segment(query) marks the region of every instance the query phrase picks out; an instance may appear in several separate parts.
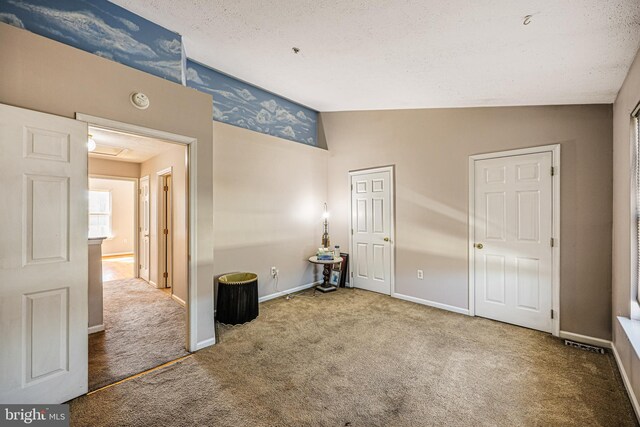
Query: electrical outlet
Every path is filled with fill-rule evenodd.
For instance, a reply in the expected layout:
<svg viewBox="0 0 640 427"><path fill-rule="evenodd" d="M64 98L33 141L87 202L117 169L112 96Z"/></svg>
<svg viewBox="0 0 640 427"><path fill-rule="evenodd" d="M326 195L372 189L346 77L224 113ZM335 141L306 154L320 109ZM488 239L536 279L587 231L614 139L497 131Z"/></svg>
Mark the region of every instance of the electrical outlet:
<svg viewBox="0 0 640 427"><path fill-rule="evenodd" d="M276 267L274 266L272 267L271 268L271 277L274 278L278 275L278 271Z"/></svg>
<svg viewBox="0 0 640 427"><path fill-rule="evenodd" d="M417 278L421 280L424 278L423 270L417 270Z"/></svg>

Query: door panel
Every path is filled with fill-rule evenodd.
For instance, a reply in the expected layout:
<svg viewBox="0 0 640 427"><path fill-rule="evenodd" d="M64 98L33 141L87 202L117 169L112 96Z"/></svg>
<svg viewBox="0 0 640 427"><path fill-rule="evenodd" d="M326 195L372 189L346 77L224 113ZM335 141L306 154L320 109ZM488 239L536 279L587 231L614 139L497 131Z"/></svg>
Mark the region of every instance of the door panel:
<svg viewBox="0 0 640 427"><path fill-rule="evenodd" d="M0 206L0 295L0 403L60 403L86 393L88 365L87 328L88 320L88 240L87 124L82 122L0 104L0 183L0 192L3 202Z"/></svg>
<svg viewBox="0 0 640 427"><path fill-rule="evenodd" d="M149 271L150 273L150 188L149 177L145 176L140 179L139 184L140 202L139 211L140 217L139 221L140 225L139 230L139 264L139 275L143 280L150 281Z"/></svg>
<svg viewBox="0 0 640 427"><path fill-rule="evenodd" d="M548 332L552 329L551 313L552 301L552 249L550 243L552 232L552 180L551 175L552 153L547 152L482 160L475 161L475 217L474 242L482 244L482 248L475 246L475 299L477 315Z"/></svg>
<svg viewBox="0 0 640 427"><path fill-rule="evenodd" d="M391 194L390 190L391 176L389 171L360 173L351 176L352 192L352 244L355 269L352 286L387 294L391 293L391 243L390 239L392 226L391 221Z"/></svg>

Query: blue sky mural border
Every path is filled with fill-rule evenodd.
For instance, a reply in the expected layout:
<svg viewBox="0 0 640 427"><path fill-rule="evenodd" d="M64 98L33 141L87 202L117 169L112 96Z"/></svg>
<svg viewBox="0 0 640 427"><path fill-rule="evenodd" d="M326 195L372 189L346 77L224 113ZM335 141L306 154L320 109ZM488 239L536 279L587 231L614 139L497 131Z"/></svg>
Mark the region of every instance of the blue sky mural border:
<svg viewBox="0 0 640 427"><path fill-rule="evenodd" d="M183 83L183 59L182 36L106 0L1 0L0 5L0 22L4 22L94 54L178 83Z"/></svg>
<svg viewBox="0 0 640 427"><path fill-rule="evenodd" d="M213 120L282 138L312 146L317 146L317 112L309 108L251 84L247 83L207 66L187 58L186 80L187 86L213 95Z"/></svg>
<svg viewBox="0 0 640 427"><path fill-rule="evenodd" d="M106 0L0 0L0 21L91 53L209 94L213 96L213 120L312 146L318 146L317 133L318 112L295 102L187 58L180 35Z"/></svg>

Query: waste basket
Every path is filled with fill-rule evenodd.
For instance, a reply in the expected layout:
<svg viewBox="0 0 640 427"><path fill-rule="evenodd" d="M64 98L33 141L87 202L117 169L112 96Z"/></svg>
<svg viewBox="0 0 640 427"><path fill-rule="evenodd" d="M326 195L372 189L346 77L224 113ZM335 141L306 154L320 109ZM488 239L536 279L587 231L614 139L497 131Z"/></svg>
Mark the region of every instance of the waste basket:
<svg viewBox="0 0 640 427"><path fill-rule="evenodd" d="M218 282L218 294L216 311L217 313L217 320L222 323L234 325L248 322L256 318L259 314L258 299L258 278L256 274L252 273L243 272L241 273L230 273L219 277Z"/></svg>

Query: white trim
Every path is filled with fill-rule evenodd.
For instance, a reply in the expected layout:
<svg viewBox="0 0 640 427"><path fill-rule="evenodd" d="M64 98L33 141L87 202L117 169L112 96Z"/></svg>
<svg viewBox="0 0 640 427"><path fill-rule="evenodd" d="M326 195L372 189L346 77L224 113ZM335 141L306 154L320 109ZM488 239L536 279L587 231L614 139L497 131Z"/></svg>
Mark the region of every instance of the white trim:
<svg viewBox="0 0 640 427"><path fill-rule="evenodd" d="M100 325L95 325L88 328L88 334L91 334L103 331L105 330L105 328L104 324L98 324Z"/></svg>
<svg viewBox="0 0 640 427"><path fill-rule="evenodd" d="M135 254L136 253L128 252L117 252L113 253L104 253L102 254L102 258L116 257L123 256L134 256Z"/></svg>
<svg viewBox="0 0 640 427"><path fill-rule="evenodd" d="M351 259L347 273L351 279L351 268L353 264L353 234L351 234L353 205L352 207L352 198L353 200L351 185L353 176L361 175L380 172L389 172L390 182L390 220L391 224L390 229L390 268L390 296L394 295L395 291L395 203L395 165L385 166L349 171L348 175L349 203L348 219L349 235L349 251Z"/></svg>
<svg viewBox="0 0 640 427"><path fill-rule="evenodd" d="M166 168L158 171L156 173L157 176L168 175L172 174L172 166L170 166Z"/></svg>
<svg viewBox="0 0 640 427"><path fill-rule="evenodd" d="M258 299L259 303L260 303L277 298L283 296L293 293L301 291L323 283L323 281L314 282L278 292L261 297Z"/></svg>
<svg viewBox="0 0 640 427"><path fill-rule="evenodd" d="M608 340L598 338L579 334L565 331L559 331L559 338L566 339L577 342L591 345L609 349L612 348L612 342Z"/></svg>
<svg viewBox="0 0 640 427"><path fill-rule="evenodd" d="M560 249L561 245L560 236L560 214L561 210L560 195L560 144L543 146L473 155L469 157L468 217L468 285L469 295L468 293L469 315L475 316L475 284L474 269L475 263L474 238L475 222L474 224L475 200L475 161L487 159L548 152L552 153L552 164L555 173L552 179L552 235L554 239L554 246L552 250L552 308L554 315L552 322L552 333L555 337L560 335Z"/></svg>
<svg viewBox="0 0 640 427"><path fill-rule="evenodd" d="M174 294L171 294L171 298L183 306L186 307L186 303L185 301Z"/></svg>
<svg viewBox="0 0 640 427"><path fill-rule="evenodd" d="M155 288L162 289L163 287L158 286L154 281L150 280L148 282L151 286Z"/></svg>
<svg viewBox="0 0 640 427"><path fill-rule="evenodd" d="M625 334L627 339L632 347L637 358L640 358L640 321L621 316L617 316L617 322L619 323Z"/></svg>
<svg viewBox="0 0 640 427"><path fill-rule="evenodd" d="M402 294L395 293L390 296L395 298L415 303L432 307L461 314L465 315L469 315L469 310L464 308L449 305L441 303L414 297Z"/></svg>
<svg viewBox="0 0 640 427"><path fill-rule="evenodd" d="M198 283L197 268L198 259L197 246L198 233L196 220L197 210L197 167L198 157L197 153L198 143L197 138L186 136L98 117L81 113L76 113L76 120L87 122L90 126L99 127L105 129L159 139L169 142L187 145L187 163L188 199L187 203L189 235L189 251L187 255L188 269L188 292L186 348L190 351L195 351L201 347L215 344L215 337L200 342L196 341L198 336L197 329L197 308Z"/></svg>
<svg viewBox="0 0 640 427"><path fill-rule="evenodd" d="M197 343L192 351L197 351L210 346L214 345L216 342L216 338L214 337L215 338L210 338Z"/></svg>
<svg viewBox="0 0 640 427"><path fill-rule="evenodd" d="M626 390L630 400L635 413L637 419L640 421L640 406L637 399L630 381L615 345L612 342L611 348L624 384Z"/></svg>

